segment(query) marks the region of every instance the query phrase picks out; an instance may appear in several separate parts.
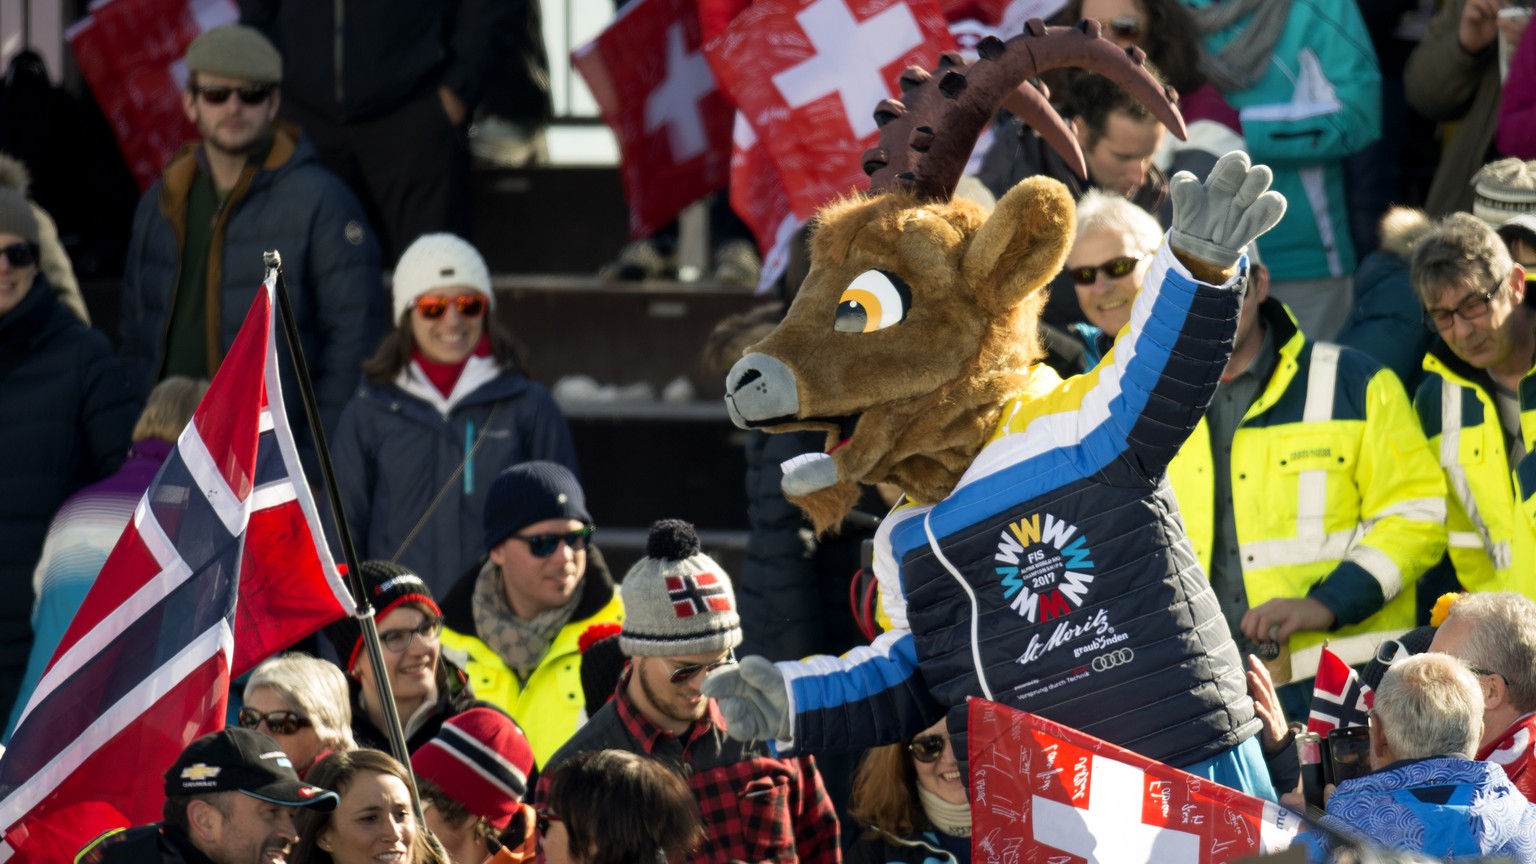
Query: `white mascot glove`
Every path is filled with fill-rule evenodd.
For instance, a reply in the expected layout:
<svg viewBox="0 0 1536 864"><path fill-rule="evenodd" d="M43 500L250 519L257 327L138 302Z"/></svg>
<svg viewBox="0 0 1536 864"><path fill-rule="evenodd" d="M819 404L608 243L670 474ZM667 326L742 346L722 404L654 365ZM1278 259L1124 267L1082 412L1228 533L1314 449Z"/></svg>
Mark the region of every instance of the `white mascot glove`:
<svg viewBox="0 0 1536 864"><path fill-rule="evenodd" d="M787 692L783 675L773 663L759 656L747 656L737 666L722 668L710 674L700 687L703 694L714 699L726 721L727 731L731 737L745 741L789 738L791 731Z"/></svg>
<svg viewBox="0 0 1536 864"><path fill-rule="evenodd" d="M1285 198L1278 192L1268 191L1272 178L1272 171L1265 165L1250 166L1247 154L1233 150L1220 158L1203 184L1187 171L1180 171L1170 182L1170 191L1173 202L1173 215L1170 239L1174 249L1221 268L1228 268L1237 263L1243 250L1258 237L1274 226L1283 216L1287 206Z"/></svg>

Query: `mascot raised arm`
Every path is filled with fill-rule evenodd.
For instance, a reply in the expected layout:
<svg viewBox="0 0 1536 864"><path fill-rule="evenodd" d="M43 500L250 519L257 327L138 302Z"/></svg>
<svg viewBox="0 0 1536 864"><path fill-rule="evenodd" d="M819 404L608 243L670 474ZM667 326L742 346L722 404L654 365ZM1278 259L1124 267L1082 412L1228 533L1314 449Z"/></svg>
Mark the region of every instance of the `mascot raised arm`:
<svg viewBox="0 0 1536 864"><path fill-rule="evenodd" d="M1121 51L1100 36L1096 21L1059 29L1032 21L1020 36L983 41L974 65L949 56L936 76L908 69L902 100L881 103L881 144L864 156L872 191L828 206L818 216L810 242L810 271L781 325L737 362L726 381L730 415L743 428L827 431L827 450L785 462L783 491L823 529L837 523L853 503L858 484L892 482L907 494L877 533L875 568L891 630L845 656L776 663L752 656L706 681L734 737L774 739L780 752L845 752L905 740L947 714L958 757L965 759L966 698L977 695L1049 718L1222 783L1262 793L1268 788L1241 661L1215 597L1185 538L1165 469L1209 404L1230 351L1242 301L1245 247L1283 215L1285 200L1268 189L1270 172L1237 152L1222 158L1204 184L1185 173L1173 179L1174 221L1112 352L1092 371L1063 381L1042 363L1037 327L1045 286L1059 272L1074 237L1074 201L1057 181L1032 177L1007 192L990 214L952 194L976 137L1000 105L1022 113L1048 138L1077 150L1060 119L1028 81L1048 67L1081 66L1115 79L1176 131L1183 131L1170 94L1142 67L1140 50Z"/></svg>

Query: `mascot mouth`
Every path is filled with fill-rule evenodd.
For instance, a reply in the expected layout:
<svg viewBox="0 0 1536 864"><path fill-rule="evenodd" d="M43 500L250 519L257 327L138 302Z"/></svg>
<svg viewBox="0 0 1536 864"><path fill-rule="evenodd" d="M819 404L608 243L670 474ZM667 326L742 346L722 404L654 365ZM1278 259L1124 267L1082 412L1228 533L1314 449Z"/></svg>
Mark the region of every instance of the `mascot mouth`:
<svg viewBox="0 0 1536 864"><path fill-rule="evenodd" d="M832 460L832 454L849 443L853 435L861 415L855 414L837 418L815 418L799 421L805 424L829 425L833 428L828 431L837 436L836 442L825 452L804 453L781 463L784 491L791 495L804 496L836 483L838 478L837 470Z"/></svg>

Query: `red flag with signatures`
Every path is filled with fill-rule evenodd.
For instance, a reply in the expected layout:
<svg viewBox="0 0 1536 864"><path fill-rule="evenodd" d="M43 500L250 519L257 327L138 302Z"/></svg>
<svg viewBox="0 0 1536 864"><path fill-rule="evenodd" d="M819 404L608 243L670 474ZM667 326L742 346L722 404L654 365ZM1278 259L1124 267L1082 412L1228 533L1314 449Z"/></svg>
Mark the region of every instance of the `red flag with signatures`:
<svg viewBox="0 0 1536 864"><path fill-rule="evenodd" d="M701 50L700 24L695 0L637 0L625 6L602 33L572 54L572 61L590 88L605 122L615 132L621 155L621 174L630 211L631 236L647 237L676 217L686 206L726 185L730 169L733 107L717 86Z"/></svg>
<svg viewBox="0 0 1536 864"><path fill-rule="evenodd" d="M933 0L759 0L733 20L725 32L704 47L714 74L774 158L795 215L806 220L823 204L868 185L860 157L878 138L873 114L880 101L897 94L899 74L908 66L934 68L941 53L955 47L942 11Z"/></svg>
<svg viewBox="0 0 1536 864"><path fill-rule="evenodd" d="M85 80L112 127L125 160L143 191L159 178L165 164L184 142L197 138L197 130L184 114L181 99L186 80L184 57L188 45L206 29L236 22L239 12L234 0L110 0L92 5L90 13L66 33Z"/></svg>
<svg viewBox="0 0 1536 864"><path fill-rule="evenodd" d="M977 698L969 703L969 761L972 793L973 861L1014 861L1020 864L1076 864L1080 862L1113 862L1117 864L1215 864L1287 848L1300 827L1298 816L1285 808L1168 766L1039 716Z"/></svg>

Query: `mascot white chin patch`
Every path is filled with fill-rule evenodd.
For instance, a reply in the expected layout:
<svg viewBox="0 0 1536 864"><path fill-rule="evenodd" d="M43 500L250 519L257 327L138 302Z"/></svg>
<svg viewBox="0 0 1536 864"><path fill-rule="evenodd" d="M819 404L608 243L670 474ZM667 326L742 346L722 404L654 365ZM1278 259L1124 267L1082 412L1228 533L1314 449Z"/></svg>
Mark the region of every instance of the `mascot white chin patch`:
<svg viewBox="0 0 1536 864"><path fill-rule="evenodd" d="M794 497L804 497L810 494L833 485L837 482L837 468L830 454L824 453L806 453L784 461L780 466L783 473L781 488L785 494Z"/></svg>

